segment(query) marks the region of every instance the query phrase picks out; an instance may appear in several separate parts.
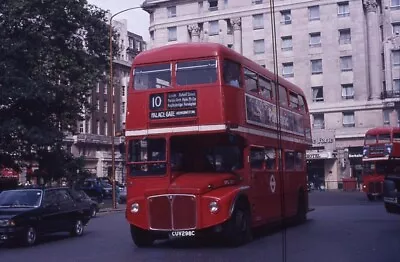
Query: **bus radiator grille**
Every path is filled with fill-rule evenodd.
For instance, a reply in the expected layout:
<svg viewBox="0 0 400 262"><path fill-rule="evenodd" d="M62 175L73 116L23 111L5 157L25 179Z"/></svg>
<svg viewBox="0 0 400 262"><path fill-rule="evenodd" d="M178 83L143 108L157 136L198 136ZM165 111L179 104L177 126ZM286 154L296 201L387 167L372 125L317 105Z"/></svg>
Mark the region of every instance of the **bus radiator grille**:
<svg viewBox="0 0 400 262"><path fill-rule="evenodd" d="M150 229L155 230L186 230L195 229L197 224L196 201L196 197L193 195L186 195L172 194L170 195L164 195L152 196L148 198L148 205L149 215Z"/></svg>

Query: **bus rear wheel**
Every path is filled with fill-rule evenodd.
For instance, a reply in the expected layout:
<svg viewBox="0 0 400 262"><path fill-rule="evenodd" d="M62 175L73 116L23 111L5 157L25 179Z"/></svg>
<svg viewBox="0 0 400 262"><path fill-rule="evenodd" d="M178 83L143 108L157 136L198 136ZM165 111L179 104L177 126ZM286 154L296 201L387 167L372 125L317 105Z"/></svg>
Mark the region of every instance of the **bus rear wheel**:
<svg viewBox="0 0 400 262"><path fill-rule="evenodd" d="M140 248L143 247L149 247L153 245L155 239L153 237L149 231L145 230L142 229L132 225L130 227L131 232L131 236L133 241L136 246Z"/></svg>
<svg viewBox="0 0 400 262"><path fill-rule="evenodd" d="M250 210L244 205L238 205L234 210L230 218L225 225L224 230L224 237L230 246L238 247L239 246L244 245L252 240L252 234L251 221Z"/></svg>

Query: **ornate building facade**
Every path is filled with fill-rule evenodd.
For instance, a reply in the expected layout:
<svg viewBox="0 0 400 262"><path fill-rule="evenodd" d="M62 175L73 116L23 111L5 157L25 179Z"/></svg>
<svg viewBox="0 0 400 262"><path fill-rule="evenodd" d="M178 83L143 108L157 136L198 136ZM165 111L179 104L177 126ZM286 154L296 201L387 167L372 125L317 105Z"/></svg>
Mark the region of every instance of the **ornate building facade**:
<svg viewBox="0 0 400 262"><path fill-rule="evenodd" d="M275 2L275 13L272 19L268 0L146 0L142 6L150 15L150 39L149 48L180 42L217 42L227 46L269 69L273 69L272 38L271 20L276 23L277 45L279 74L302 88L306 95L312 117L314 147L307 153L309 178L323 181L326 187L332 189L338 188L342 179L348 177L360 178L362 167L361 159L364 133L370 128L387 125L398 126L400 117L400 37L400 0L354 0L290 1L286 0Z"/></svg>

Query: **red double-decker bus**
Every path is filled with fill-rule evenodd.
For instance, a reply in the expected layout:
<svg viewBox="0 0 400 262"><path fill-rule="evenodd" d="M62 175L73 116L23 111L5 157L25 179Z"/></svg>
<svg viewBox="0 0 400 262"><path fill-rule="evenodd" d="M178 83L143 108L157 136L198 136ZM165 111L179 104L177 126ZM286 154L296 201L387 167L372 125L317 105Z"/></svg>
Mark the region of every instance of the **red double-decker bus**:
<svg viewBox="0 0 400 262"><path fill-rule="evenodd" d="M386 175L395 171L400 159L400 128L394 127L378 127L370 129L366 132L365 136L363 154L363 191L366 193L369 200L373 200L377 197L381 198L384 190L384 180Z"/></svg>
<svg viewBox="0 0 400 262"><path fill-rule="evenodd" d="M308 210L307 180L305 152L311 145L310 119L307 105L302 89L279 77L279 90L277 95L273 83L275 75L266 69L223 45L211 43L187 43L169 45L143 52L136 57L133 63L132 77L128 94L126 128L125 135L127 146L127 202L126 217L131 227L131 236L138 247L152 245L155 239L175 237L193 237L203 233L218 233L233 244L240 245L251 240L253 227L291 217L304 221ZM275 104L278 96L279 106Z"/></svg>

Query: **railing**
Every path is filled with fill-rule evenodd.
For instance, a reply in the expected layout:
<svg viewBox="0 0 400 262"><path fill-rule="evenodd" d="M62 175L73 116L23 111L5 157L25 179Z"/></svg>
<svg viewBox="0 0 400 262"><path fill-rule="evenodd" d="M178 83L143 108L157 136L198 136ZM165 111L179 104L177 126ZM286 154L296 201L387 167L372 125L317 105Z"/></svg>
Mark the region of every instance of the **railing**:
<svg viewBox="0 0 400 262"><path fill-rule="evenodd" d="M400 98L400 91L394 90L390 90L386 91L386 90L382 92L381 93L381 99L390 98Z"/></svg>

